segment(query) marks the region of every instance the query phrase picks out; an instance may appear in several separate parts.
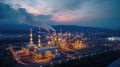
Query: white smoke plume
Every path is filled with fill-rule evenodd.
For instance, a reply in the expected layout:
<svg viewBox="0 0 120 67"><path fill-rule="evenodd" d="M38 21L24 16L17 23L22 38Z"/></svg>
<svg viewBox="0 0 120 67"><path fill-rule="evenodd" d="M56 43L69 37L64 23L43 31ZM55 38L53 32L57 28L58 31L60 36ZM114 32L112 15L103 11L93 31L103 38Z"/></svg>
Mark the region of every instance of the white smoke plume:
<svg viewBox="0 0 120 67"><path fill-rule="evenodd" d="M49 30L53 31L56 31L54 28L49 25L39 22L36 22L36 21L32 19L33 20L29 21L24 18L22 18L22 21L20 18L19 22L22 23L27 24L33 26L42 28L46 30L47 31L51 31Z"/></svg>
<svg viewBox="0 0 120 67"><path fill-rule="evenodd" d="M49 25L42 23L26 23L33 26L42 28L46 30L47 31L51 31L49 30L56 31L54 28Z"/></svg>

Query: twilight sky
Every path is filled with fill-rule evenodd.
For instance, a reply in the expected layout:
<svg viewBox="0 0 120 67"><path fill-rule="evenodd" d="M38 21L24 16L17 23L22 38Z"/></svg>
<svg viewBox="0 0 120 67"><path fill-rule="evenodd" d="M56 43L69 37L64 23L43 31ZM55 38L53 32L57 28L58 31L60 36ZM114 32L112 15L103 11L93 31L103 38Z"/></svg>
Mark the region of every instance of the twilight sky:
<svg viewBox="0 0 120 67"><path fill-rule="evenodd" d="M2 6L0 6L0 7L2 10L0 18L0 22L5 23L7 19L7 22L14 23L9 21L17 21L21 23L36 24L41 24L56 25L60 24L65 25L77 25L81 26L98 27L105 28L116 29L120 29L120 0L2 0L4 1L0 1L0 3L8 6L7 8ZM5 13L5 15L2 14Z"/></svg>

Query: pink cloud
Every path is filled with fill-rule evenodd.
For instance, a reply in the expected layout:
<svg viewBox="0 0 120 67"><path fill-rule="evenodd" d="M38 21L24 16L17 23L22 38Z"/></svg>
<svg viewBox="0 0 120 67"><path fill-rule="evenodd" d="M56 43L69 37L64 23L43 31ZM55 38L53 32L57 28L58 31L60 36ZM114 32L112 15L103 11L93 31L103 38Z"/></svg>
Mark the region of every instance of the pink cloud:
<svg viewBox="0 0 120 67"><path fill-rule="evenodd" d="M107 14L101 13L100 14L96 13L92 14L94 13L91 14L87 13L86 14L76 15L77 14L73 15L71 14L63 15L59 15L61 14L57 15L54 16L50 19L56 22L65 23L71 23L77 21L82 21L80 22L85 21L91 21L91 20L104 18L106 15Z"/></svg>
<svg viewBox="0 0 120 67"><path fill-rule="evenodd" d="M57 22L70 22L75 21L81 19L77 17L73 17L67 16L69 17L65 16L57 16L59 17L54 17L50 19Z"/></svg>
<svg viewBox="0 0 120 67"><path fill-rule="evenodd" d="M66 14L68 15L57 15L52 17L51 20L52 20L59 23L59 22L62 23L71 23L77 21L83 21L85 17L84 15L84 17L75 15L68 14L70 15ZM89 18L89 17L88 16L88 18ZM86 20L87 20L87 19L86 18Z"/></svg>
<svg viewBox="0 0 120 67"><path fill-rule="evenodd" d="M63 11L61 11L61 12L56 14L52 16L51 20L55 21L56 22L64 22L62 23L68 22L66 23L70 22L73 22L78 20L82 20L82 16L81 16L74 14L73 14L70 12L67 13Z"/></svg>

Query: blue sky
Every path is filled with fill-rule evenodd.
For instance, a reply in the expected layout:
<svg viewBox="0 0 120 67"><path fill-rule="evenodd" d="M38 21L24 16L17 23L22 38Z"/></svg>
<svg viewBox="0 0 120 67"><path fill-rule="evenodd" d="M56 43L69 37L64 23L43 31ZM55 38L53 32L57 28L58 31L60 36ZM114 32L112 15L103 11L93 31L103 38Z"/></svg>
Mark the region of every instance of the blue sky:
<svg viewBox="0 0 120 67"><path fill-rule="evenodd" d="M18 23L22 23L33 24L37 25L40 24L57 25L77 25L82 26L97 27L113 29L120 29L120 0L2 0L4 1L0 1L1 3L7 6L7 8L2 6L0 6L1 10L2 10L0 18L0 22L5 24L7 23L5 22L14 24Z"/></svg>

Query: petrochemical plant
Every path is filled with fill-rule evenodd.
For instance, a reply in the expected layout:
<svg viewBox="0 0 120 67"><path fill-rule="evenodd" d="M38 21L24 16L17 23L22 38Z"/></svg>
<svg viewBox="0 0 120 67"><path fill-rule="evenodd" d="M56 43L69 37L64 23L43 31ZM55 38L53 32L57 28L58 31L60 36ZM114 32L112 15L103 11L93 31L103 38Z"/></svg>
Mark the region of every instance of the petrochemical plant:
<svg viewBox="0 0 120 67"><path fill-rule="evenodd" d="M49 62L53 59L58 59L62 57L61 53L65 52L63 51L67 52L77 50L84 49L88 47L88 45L84 44L83 44L82 40L78 39L73 39L72 35L70 34L72 33L64 33L64 34L61 32L58 33L54 32L50 35L46 35L46 38L48 42L44 45L41 43L41 39L40 30L38 32L38 43L36 44L34 44L33 39L32 29L30 29L29 42L30 40L29 44L26 45L21 47L21 49L17 50L16 50L12 47L10 47L10 51L11 51L14 57L18 62L22 64L26 64L27 62L38 63L44 63Z"/></svg>

